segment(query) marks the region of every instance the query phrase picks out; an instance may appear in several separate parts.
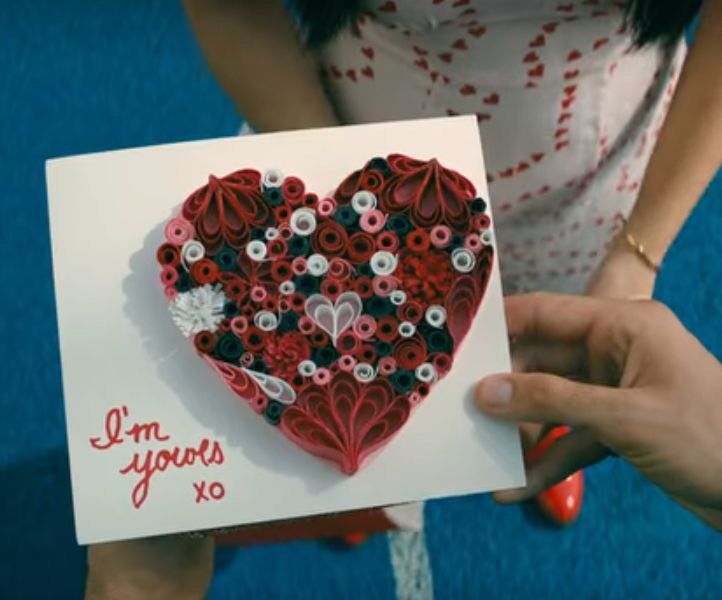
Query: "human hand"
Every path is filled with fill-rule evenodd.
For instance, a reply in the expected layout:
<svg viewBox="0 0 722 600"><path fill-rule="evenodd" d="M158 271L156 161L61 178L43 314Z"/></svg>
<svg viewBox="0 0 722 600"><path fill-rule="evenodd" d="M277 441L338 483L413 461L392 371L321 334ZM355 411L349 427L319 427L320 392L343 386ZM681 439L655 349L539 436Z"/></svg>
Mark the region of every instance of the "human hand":
<svg viewBox="0 0 722 600"><path fill-rule="evenodd" d="M178 600L203 598L209 585L213 570L213 560L214 542L212 537L194 538L175 536L159 537L93 545L88 548L88 573L86 585L86 600L116 599L125 600L141 599L145 600L166 599Z"/></svg>
<svg viewBox="0 0 722 600"><path fill-rule="evenodd" d="M527 467L527 487L495 494L500 503L526 500L578 470L600 460L613 452L624 458L671 497L715 527L722 530L722 367L681 324L667 308L655 302L616 301L545 294L535 294L506 298L506 309L514 366L520 373L486 377L477 388L477 405L488 415L496 418L547 424L570 424L574 431L558 439L540 458Z"/></svg>
<svg viewBox="0 0 722 600"><path fill-rule="evenodd" d="M593 277L587 288L587 295L604 298L629 299L651 299L657 274L637 256L632 248L626 245L623 241L617 240Z"/></svg>

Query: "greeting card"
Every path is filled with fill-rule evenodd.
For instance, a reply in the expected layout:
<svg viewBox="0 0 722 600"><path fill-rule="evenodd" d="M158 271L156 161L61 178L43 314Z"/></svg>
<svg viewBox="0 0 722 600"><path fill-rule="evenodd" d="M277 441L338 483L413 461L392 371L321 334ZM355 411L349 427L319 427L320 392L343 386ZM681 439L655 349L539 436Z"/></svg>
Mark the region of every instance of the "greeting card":
<svg viewBox="0 0 722 600"><path fill-rule="evenodd" d="M515 428L483 417L470 404L473 384L486 374L510 370L494 234L478 130L471 116L280 133L128 150L50 160L47 171L55 280L76 529L81 543L250 524L522 485L522 460Z"/></svg>

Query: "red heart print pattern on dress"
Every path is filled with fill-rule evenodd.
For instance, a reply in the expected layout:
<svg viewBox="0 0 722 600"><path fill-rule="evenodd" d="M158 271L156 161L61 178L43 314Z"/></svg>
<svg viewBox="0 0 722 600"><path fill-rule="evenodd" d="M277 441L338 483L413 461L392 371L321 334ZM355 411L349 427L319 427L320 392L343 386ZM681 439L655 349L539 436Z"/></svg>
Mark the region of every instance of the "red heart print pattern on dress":
<svg viewBox="0 0 722 600"><path fill-rule="evenodd" d="M351 475L398 433L438 380L448 373L483 298L493 265L494 248L487 205L467 178L433 159L428 162L396 154L372 159L344 179L330 197L321 197L307 189L301 179L273 169L263 173L249 167L220 178L214 176L185 200L181 210L165 227L165 240L156 253L172 320L227 387L298 447Z"/></svg>

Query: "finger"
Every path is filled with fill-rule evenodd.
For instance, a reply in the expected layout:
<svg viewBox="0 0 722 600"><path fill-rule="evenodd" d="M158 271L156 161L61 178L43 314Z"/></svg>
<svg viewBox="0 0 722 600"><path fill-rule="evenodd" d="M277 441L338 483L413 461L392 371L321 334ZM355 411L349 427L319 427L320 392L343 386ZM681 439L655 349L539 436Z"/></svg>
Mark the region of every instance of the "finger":
<svg viewBox="0 0 722 600"><path fill-rule="evenodd" d="M609 454L608 449L597 441L592 433L587 430L576 430L557 439L539 459L527 465L527 485L521 488L493 493L494 499L501 503L512 503L526 500L535 496L579 470L597 462Z"/></svg>
<svg viewBox="0 0 722 600"><path fill-rule="evenodd" d="M542 432L545 426L537 423L520 423L519 428L522 447L525 454L533 448L542 437Z"/></svg>
<svg viewBox="0 0 722 600"><path fill-rule="evenodd" d="M588 353L583 344L575 343L542 342L531 339L524 339L513 344L511 349L512 367L514 372L543 372L561 375L580 375L588 371Z"/></svg>
<svg viewBox="0 0 722 600"><path fill-rule="evenodd" d="M476 402L480 409L490 416L508 420L542 423L559 423L589 427L599 432L609 432L618 421L625 403L627 391L619 389L574 382L552 375L535 373L531 374L492 375L482 380L476 389Z"/></svg>
<svg viewBox="0 0 722 600"><path fill-rule="evenodd" d="M511 338L522 337L535 337L562 342L579 342L586 338L593 324L605 312L605 302L594 298L541 293L535 293L527 295L511 296L505 299L505 305L508 333Z"/></svg>

